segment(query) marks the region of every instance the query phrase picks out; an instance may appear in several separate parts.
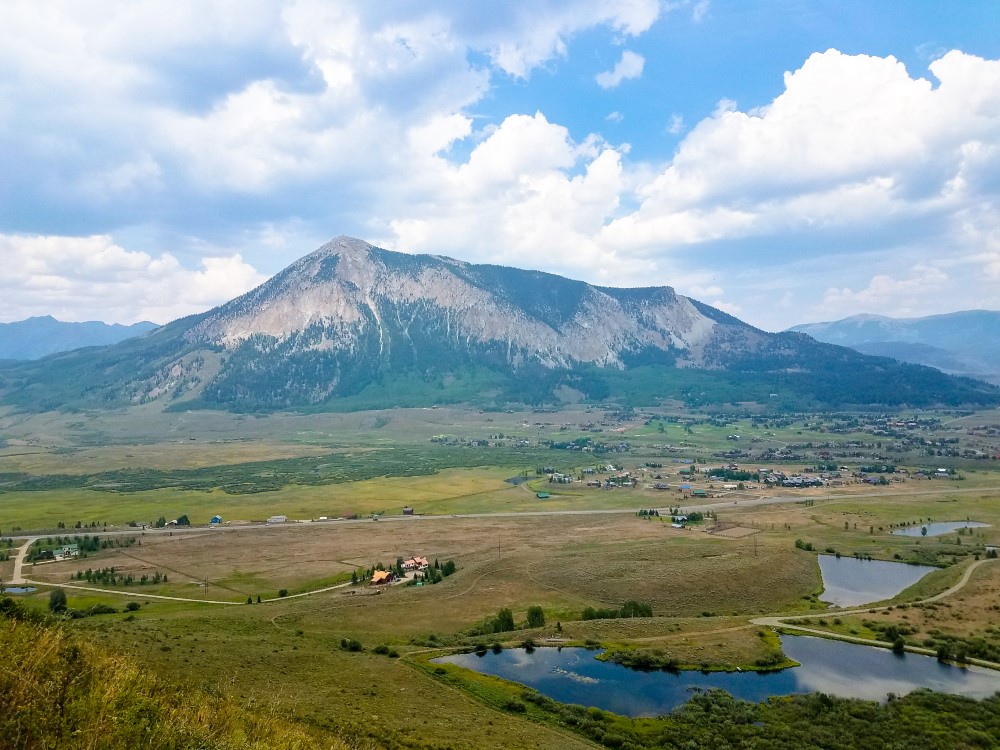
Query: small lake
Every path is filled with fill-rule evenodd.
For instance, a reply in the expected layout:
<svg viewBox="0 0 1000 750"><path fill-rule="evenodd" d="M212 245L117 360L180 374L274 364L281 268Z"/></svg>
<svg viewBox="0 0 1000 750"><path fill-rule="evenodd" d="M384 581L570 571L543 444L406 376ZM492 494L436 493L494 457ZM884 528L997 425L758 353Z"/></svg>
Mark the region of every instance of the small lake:
<svg viewBox="0 0 1000 750"><path fill-rule="evenodd" d="M918 581L938 567L874 560L869 561L845 556L838 558L833 555L819 555L818 559L824 586L820 599L840 607L858 606L891 598Z"/></svg>
<svg viewBox="0 0 1000 750"><path fill-rule="evenodd" d="M982 528L989 527L990 524L980 522L964 521L957 522L935 522L923 524L919 524L895 530L891 532L894 535L913 537L923 537L922 528L926 528L927 532L926 536L931 537L938 536L949 533L955 532L963 528Z"/></svg>
<svg viewBox="0 0 1000 750"><path fill-rule="evenodd" d="M38 590L36 587L7 586L3 588L3 593L16 595L32 593Z"/></svg>
<svg viewBox="0 0 1000 750"><path fill-rule="evenodd" d="M522 649L508 649L496 654L490 651L481 657L471 653L437 658L434 663L449 663L524 684L556 701L600 708L630 717L655 716L670 712L687 701L693 690L723 689L738 698L758 702L770 697L819 691L845 697L884 700L889 692L901 695L922 687L975 698L987 697L1000 690L1000 672L974 667L963 668L942 664L932 657L913 654L898 656L888 650L805 636L781 636L782 647L787 656L801 663L800 667L764 674L757 673L643 672L595 659L597 652L579 648L536 648L531 654Z"/></svg>

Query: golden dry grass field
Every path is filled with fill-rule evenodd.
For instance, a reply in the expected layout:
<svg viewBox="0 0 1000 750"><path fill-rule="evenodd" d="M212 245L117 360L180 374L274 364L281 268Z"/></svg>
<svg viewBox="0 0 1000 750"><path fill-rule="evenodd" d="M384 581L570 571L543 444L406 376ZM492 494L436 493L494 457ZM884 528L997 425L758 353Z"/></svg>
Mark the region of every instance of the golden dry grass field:
<svg viewBox="0 0 1000 750"><path fill-rule="evenodd" d="M502 606L526 606L538 600L574 615L587 606L611 606L632 599L651 602L658 615L686 616L708 611L742 613L778 610L819 586L815 561L783 541L724 538L696 530L676 530L660 520L645 520L629 514L483 518L419 518L374 522L279 526L213 532L136 535L140 545L105 551L94 557L35 565L26 572L29 578L65 584L77 570L113 566L121 573L168 573L167 585L142 587L143 592L202 596L199 584L208 581L212 597L242 601L247 596L273 597L280 588L300 589L380 562L388 565L417 554L441 561L453 558L463 573L436 587L413 589L379 600L379 608L398 607L421 614L421 621L471 625ZM398 630L396 617L369 627ZM411 625L403 625L404 634L412 634Z"/></svg>
<svg viewBox="0 0 1000 750"><path fill-rule="evenodd" d="M904 595L907 600L945 590L986 544L1000 544L1000 477L980 463L963 469L964 480L902 481L876 488L852 480L839 487L794 492L753 487L727 492L699 475L694 484L716 496L700 501L680 495L678 454L717 466L730 427L666 425L663 432L639 418L600 427L597 440L632 440L632 451L603 458L560 450L532 454L568 471L611 461L641 479L637 488L607 490L551 483L535 475L535 459L491 467L489 448L453 448L482 452L483 466L424 469L445 450L431 436L478 440L499 434L538 441L579 437L581 424L602 420L599 410L576 409L555 414L482 414L453 409L395 410L357 414L246 416L199 412L162 415L144 408L108 415L0 415L0 474L79 475L121 469L237 471L249 461L262 482L286 459L311 461L286 483L264 492L233 495L213 486L195 489L160 486L132 493L82 487L0 493L0 529L35 528L84 516L116 523L188 514L197 525L219 512L230 525L217 530L135 533L137 544L25 569L27 578L65 587L71 608L138 602L138 612L88 617L68 624L102 647L129 650L152 669L276 709L321 731L326 728L389 748L588 747L581 738L484 705L414 666L411 660L441 649L499 642L584 643L651 651L706 668L750 666L772 650L750 617L781 612L817 620L824 616L816 551L946 564ZM1000 590L999 565L978 572L967 589L933 609L898 609L866 618L918 625L917 640L932 627L963 637L993 636ZM349 580L352 571L414 555L456 562L458 572L433 586L344 587L296 597ZM323 455L349 461L398 449L415 458L411 476L380 474L358 481L322 482ZM72 589L70 579L78 571L114 566L118 574L166 574L169 582L116 588L117 594ZM963 537L907 538L889 534L895 524L968 518L993 524ZM688 530L672 529L667 518L639 518L636 509L708 504L717 517ZM470 636L501 608L510 608L519 627L534 604L545 610L544 628ZM581 620L584 607L614 608L631 599L649 603L651 618ZM382 521L241 525L281 513L293 520L386 512ZM799 424L767 438L778 444L829 436ZM875 633L859 617L827 625L832 631ZM354 653L340 648L343 638L358 640L366 650ZM45 609L47 588L24 600ZM504 482L524 470L531 481L518 487ZM669 491L654 490L654 472L672 485ZM430 517L400 518L404 505ZM397 650L400 658L372 652L378 645ZM775 464L789 472L804 470L800 463ZM4 580L13 572L10 562L0 564ZM665 447L688 442L680 454ZM782 496L782 504L755 504Z"/></svg>

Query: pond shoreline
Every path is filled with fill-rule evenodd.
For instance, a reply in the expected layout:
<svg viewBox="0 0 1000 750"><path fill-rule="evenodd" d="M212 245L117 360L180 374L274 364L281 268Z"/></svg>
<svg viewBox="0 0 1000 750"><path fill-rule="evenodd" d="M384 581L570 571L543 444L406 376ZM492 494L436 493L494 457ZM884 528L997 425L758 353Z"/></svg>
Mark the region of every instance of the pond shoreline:
<svg viewBox="0 0 1000 750"><path fill-rule="evenodd" d="M769 627L779 632L783 630L797 631L829 639L882 648L891 649L893 644L875 639L867 639L794 624L791 620L803 619L803 615L776 615L751 619L751 624ZM966 569L958 582L944 591L932 596L909 603L911 605L934 603L954 594L963 589L977 568L996 560L983 559L972 562ZM879 611L888 611L894 604L882 604L874 606L859 606L826 610L822 613L836 616L862 614ZM969 657L964 663L1000 672L1000 663ZM936 652L928 648L906 644L905 651L926 656L936 656Z"/></svg>

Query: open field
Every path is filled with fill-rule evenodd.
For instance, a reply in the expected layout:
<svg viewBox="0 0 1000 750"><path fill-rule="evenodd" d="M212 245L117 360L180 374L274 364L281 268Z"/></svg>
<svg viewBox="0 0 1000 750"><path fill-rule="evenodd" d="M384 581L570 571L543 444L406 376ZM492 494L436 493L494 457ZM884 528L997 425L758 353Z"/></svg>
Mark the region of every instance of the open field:
<svg viewBox="0 0 1000 750"><path fill-rule="evenodd" d="M629 599L649 601L659 615L696 615L727 599L735 602L724 611L761 612L784 608L819 585L815 561L783 542L762 542L755 557L752 542L717 537L700 531L677 531L659 520L646 520L630 515L482 519L440 519L343 525L270 527L253 533L229 532L144 536L140 546L105 551L91 558L36 565L25 573L31 579L65 584L74 572L91 567L113 567L122 572L167 572L173 580L161 588L143 587L153 594L188 590L207 580L216 597L245 599L247 595L272 597L279 588L295 589L382 562L387 565L414 555L455 560L462 573L436 587L406 590L370 605L421 614L419 632L391 616L384 622L362 623L346 613L347 628L366 627L411 635L420 632L470 626L502 606L527 606L536 600L545 601L574 620L585 606L608 606Z"/></svg>
<svg viewBox="0 0 1000 750"><path fill-rule="evenodd" d="M230 526L217 530L134 533L137 544L25 569L26 578L65 587L72 609L111 605L120 613L74 620L71 627L105 648L127 651L158 672L270 706L318 731L329 729L386 747L588 747L579 736L510 712L419 665L425 655L476 644L586 643L656 654L704 668L745 668L773 657L773 648L749 619L762 614L791 614L843 634L880 637L886 623L915 625L912 642L941 637L995 641L1000 566L987 566L957 595L932 607L911 607L833 621L817 598L821 585L815 554L827 551L943 566L897 598L909 602L947 589L987 544L1000 544L1000 477L991 462L936 454L929 461L956 469L953 480L917 480L901 475L877 488L848 475L840 486L801 490L748 486L727 492L700 475L692 481L713 496L694 500L677 491L681 468L727 463L719 454L753 444L776 452L761 464L799 473L818 456L804 444L840 440L873 446L854 459L835 459L855 468L880 450L878 437L863 430L831 433L836 420L808 417L768 424L664 413L619 414L584 408L555 413L482 413L451 409L405 409L349 414L246 416L202 412L163 414L144 408L106 415L0 416L0 531L68 525L59 535L103 532L104 525L188 515L195 524L221 513ZM377 594L366 586L340 588L302 597L288 596L347 582L352 571L413 555L455 561L458 571L434 586L392 587ZM116 587L117 595L69 588L75 572L113 566L119 574L169 576L165 583ZM895 525L967 518L994 524L967 534L909 539L889 534ZM579 477L607 479L627 470L638 485L607 490L552 482L534 472L543 465ZM638 517L636 509L703 506L718 516L687 530L671 529L668 517ZM976 418L943 415L925 434L981 445ZM631 599L650 604L653 618L582 620L584 607L614 608ZM392 516L381 521L239 525L279 513L298 520L374 513ZM478 634L502 607L512 610L517 631ZM585 438L611 447L601 455L556 446ZM545 611L545 627L524 630L527 608L536 604ZM44 610L49 590L21 598ZM342 639L357 640L364 651L343 651ZM100 522L96 529L73 530L76 520ZM653 489L656 473L672 486L666 492ZM400 519L404 505L427 518ZM517 487L504 481L527 472L527 482ZM120 611L131 600L140 606L132 615ZM196 600L219 600L240 606L211 605ZM608 514L558 515L604 509Z"/></svg>

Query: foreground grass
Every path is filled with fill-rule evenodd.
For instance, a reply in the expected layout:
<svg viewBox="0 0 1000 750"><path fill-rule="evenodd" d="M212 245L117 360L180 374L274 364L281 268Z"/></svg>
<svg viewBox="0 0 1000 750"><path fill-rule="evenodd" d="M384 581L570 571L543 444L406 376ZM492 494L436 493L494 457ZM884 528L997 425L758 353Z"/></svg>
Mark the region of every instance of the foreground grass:
<svg viewBox="0 0 1000 750"><path fill-rule="evenodd" d="M317 734L279 717L272 707L258 704L242 705L225 696L192 689L155 676L132 657L103 652L59 626L28 615L9 598L0 601L0 623L0 746L12 748L100 748L110 750L140 748L235 748L330 748L334 750L363 747L334 736Z"/></svg>

